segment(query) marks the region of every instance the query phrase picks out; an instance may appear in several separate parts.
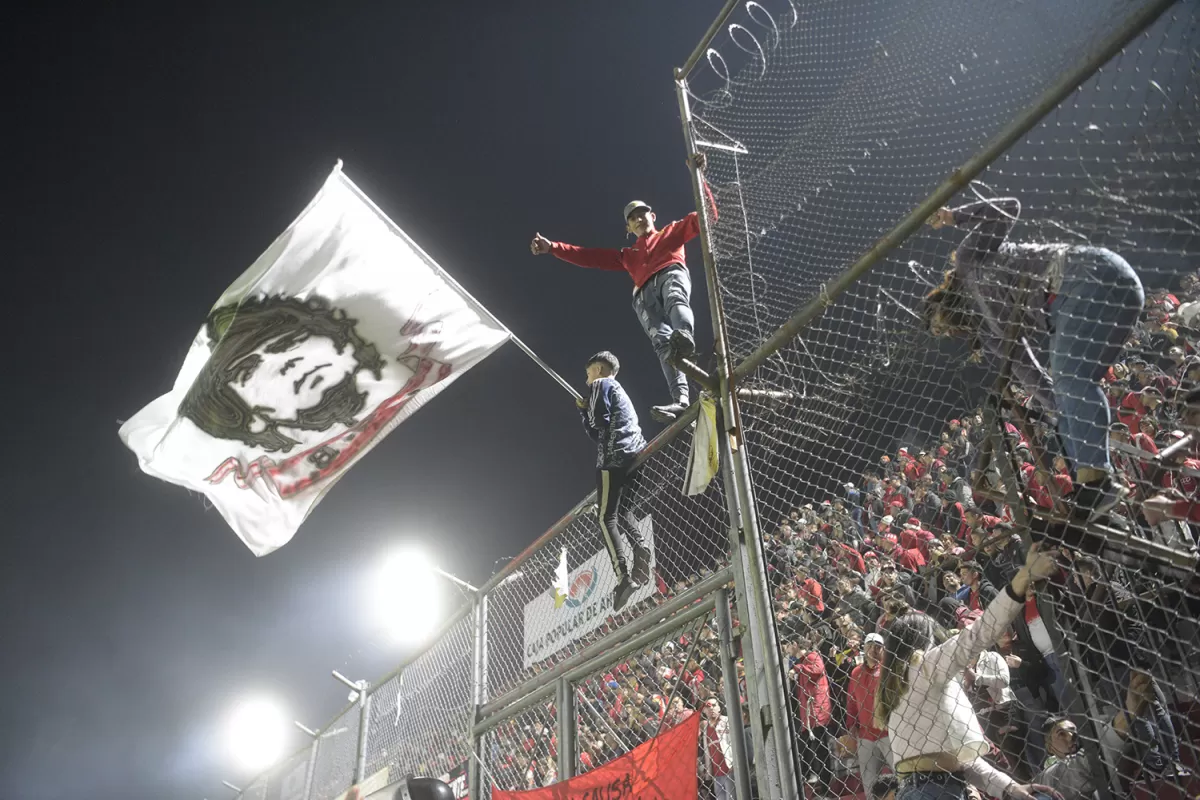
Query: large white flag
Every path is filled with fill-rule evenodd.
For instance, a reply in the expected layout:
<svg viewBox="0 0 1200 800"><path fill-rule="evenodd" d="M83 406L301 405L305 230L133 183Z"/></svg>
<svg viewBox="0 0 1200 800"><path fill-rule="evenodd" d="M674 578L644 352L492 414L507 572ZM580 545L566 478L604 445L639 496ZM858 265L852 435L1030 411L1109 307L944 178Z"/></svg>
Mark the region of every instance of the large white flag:
<svg viewBox="0 0 1200 800"><path fill-rule="evenodd" d="M147 474L204 493L255 555L264 555L285 544L321 498L352 465L402 421L508 339L508 331L472 299L337 169L302 214L216 302L192 344L172 390L144 408L120 428L120 435Z"/></svg>

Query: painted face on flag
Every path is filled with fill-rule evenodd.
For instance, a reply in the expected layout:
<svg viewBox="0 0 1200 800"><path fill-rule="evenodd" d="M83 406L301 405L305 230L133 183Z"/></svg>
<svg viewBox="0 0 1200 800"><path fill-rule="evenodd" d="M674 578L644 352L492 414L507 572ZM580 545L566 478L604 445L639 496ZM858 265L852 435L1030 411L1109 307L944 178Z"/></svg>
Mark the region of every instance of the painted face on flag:
<svg viewBox="0 0 1200 800"><path fill-rule="evenodd" d="M289 452L293 447L310 443L304 432L325 433L336 426L353 427L368 404L367 393L358 386L358 375L365 371L380 380L384 363L376 347L358 334L355 321L320 297L301 299L275 296L249 299L213 310L206 325L211 354L180 405L179 413L193 421L204 432L216 438L239 441L267 452Z"/></svg>
<svg viewBox="0 0 1200 800"><path fill-rule="evenodd" d="M262 344L234 366L235 374L229 385L247 406L269 416L284 426L288 420L298 421L303 411L319 407L327 390L353 378L359 368L353 345L347 344L340 346L327 336L283 336Z"/></svg>

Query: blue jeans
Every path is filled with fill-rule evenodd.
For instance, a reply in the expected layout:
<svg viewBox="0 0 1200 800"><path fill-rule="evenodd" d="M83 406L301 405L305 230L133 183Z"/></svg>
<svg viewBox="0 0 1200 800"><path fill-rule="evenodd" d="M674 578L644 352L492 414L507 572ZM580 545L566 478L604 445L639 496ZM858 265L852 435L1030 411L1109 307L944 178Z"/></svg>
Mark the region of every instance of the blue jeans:
<svg viewBox="0 0 1200 800"><path fill-rule="evenodd" d="M670 338L672 333L678 329L694 339L694 317L690 305L691 281L689 272L682 265L674 265L658 272L633 294L632 306L659 359L673 400L688 404L689 390L686 375L670 363Z"/></svg>
<svg viewBox="0 0 1200 800"><path fill-rule="evenodd" d="M1066 253L1061 285L1050 307L1049 366L1053 381L1053 394L1059 417L1059 429L1068 458L1077 471L1080 467L1109 470L1108 429L1110 422L1110 409L1100 382L1109 367L1118 360L1123 345L1133 330L1144 305L1144 291L1137 274L1122 257L1104 248L1076 247Z"/></svg>
<svg viewBox="0 0 1200 800"><path fill-rule="evenodd" d="M927 775L917 774L903 779L900 787L896 794L896 800L964 800L968 797L967 790L967 785L963 779L956 775Z"/></svg>

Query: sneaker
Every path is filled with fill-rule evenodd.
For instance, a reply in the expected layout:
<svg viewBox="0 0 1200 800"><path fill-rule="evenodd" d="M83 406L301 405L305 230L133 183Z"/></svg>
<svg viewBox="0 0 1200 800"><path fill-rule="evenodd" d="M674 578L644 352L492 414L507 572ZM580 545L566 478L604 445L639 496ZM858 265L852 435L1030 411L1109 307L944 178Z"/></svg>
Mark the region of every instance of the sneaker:
<svg viewBox="0 0 1200 800"><path fill-rule="evenodd" d="M634 591L634 586L628 577L623 577L615 588L613 598L613 612L618 613L626 606Z"/></svg>
<svg viewBox="0 0 1200 800"><path fill-rule="evenodd" d="M635 547L631 577L632 582L638 586L645 586L650 580L650 552L648 548L644 547Z"/></svg>
<svg viewBox="0 0 1200 800"><path fill-rule="evenodd" d="M671 350L671 356L672 360L683 358L689 358L693 356L695 352L695 344L692 336L685 332L680 330L676 330L670 336L669 343Z"/></svg>
<svg viewBox="0 0 1200 800"><path fill-rule="evenodd" d="M656 420L660 422L668 423L673 421L688 408L688 404L686 401L678 401L668 405L655 406L651 408L651 416Z"/></svg>
<svg viewBox="0 0 1200 800"><path fill-rule="evenodd" d="M1070 502L1072 519L1081 522L1094 522L1107 515L1124 497L1125 489L1118 485L1108 476L1097 482L1079 485L1074 491Z"/></svg>

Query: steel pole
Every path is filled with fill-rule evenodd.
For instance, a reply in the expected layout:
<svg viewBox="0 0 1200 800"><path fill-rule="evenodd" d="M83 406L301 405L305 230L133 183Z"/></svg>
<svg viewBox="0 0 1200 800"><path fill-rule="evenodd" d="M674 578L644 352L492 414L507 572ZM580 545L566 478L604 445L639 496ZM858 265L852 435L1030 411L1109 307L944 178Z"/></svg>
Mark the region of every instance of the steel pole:
<svg viewBox="0 0 1200 800"><path fill-rule="evenodd" d="M367 740L369 727L371 703L371 697L364 687L359 696L359 727L356 748L356 759L354 769L352 786L362 782L366 777L365 773L367 754Z"/></svg>
<svg viewBox="0 0 1200 800"><path fill-rule="evenodd" d="M473 602L473 658L471 704L468 720L468 745L474 757L469 758L467 767L468 797L481 797L480 775L481 737L474 733L484 692L484 652L486 595L477 593Z"/></svg>
<svg viewBox="0 0 1200 800"><path fill-rule="evenodd" d="M309 762L307 767L306 772L303 796L303 800L310 800L315 776L315 771L320 745L320 736L319 734L314 737L310 754Z"/></svg>
<svg viewBox="0 0 1200 800"><path fill-rule="evenodd" d="M707 50L712 41L729 17L739 4L740 0L727 0L717 17L688 57L683 66L676 69L675 74L676 79L685 79Z"/></svg>
<svg viewBox="0 0 1200 800"><path fill-rule="evenodd" d="M724 588L716 592L715 607L719 639L719 655L722 673L722 681L733 754L736 794L737 800L751 800L750 769L746 750L744 728L742 722L742 707L736 671L728 593Z"/></svg>
<svg viewBox="0 0 1200 800"><path fill-rule="evenodd" d="M694 165L691 171L694 199L696 204L717 361L723 424L722 445L728 456L723 465L728 474L726 498L731 517L738 529L737 542L731 542L736 563L741 566L734 574L746 574L738 588L739 597L746 595L750 613L746 621L755 655L758 690L764 696L756 698L756 703L765 699L771 723L771 738L774 744L779 797L795 797L798 791L781 661L773 623L766 572L763 560L752 485L728 350L728 340L701 177ZM686 81L680 78L675 85L688 155L695 153L695 140ZM774 786L774 780L765 784L760 780L760 792ZM758 736L767 734L763 731L756 734L755 747L759 746ZM766 759L756 758L757 770Z"/></svg>
<svg viewBox="0 0 1200 800"><path fill-rule="evenodd" d="M563 676L558 682L557 718L558 734L558 780L563 781L574 777L576 760L576 712L575 695L571 681Z"/></svg>

